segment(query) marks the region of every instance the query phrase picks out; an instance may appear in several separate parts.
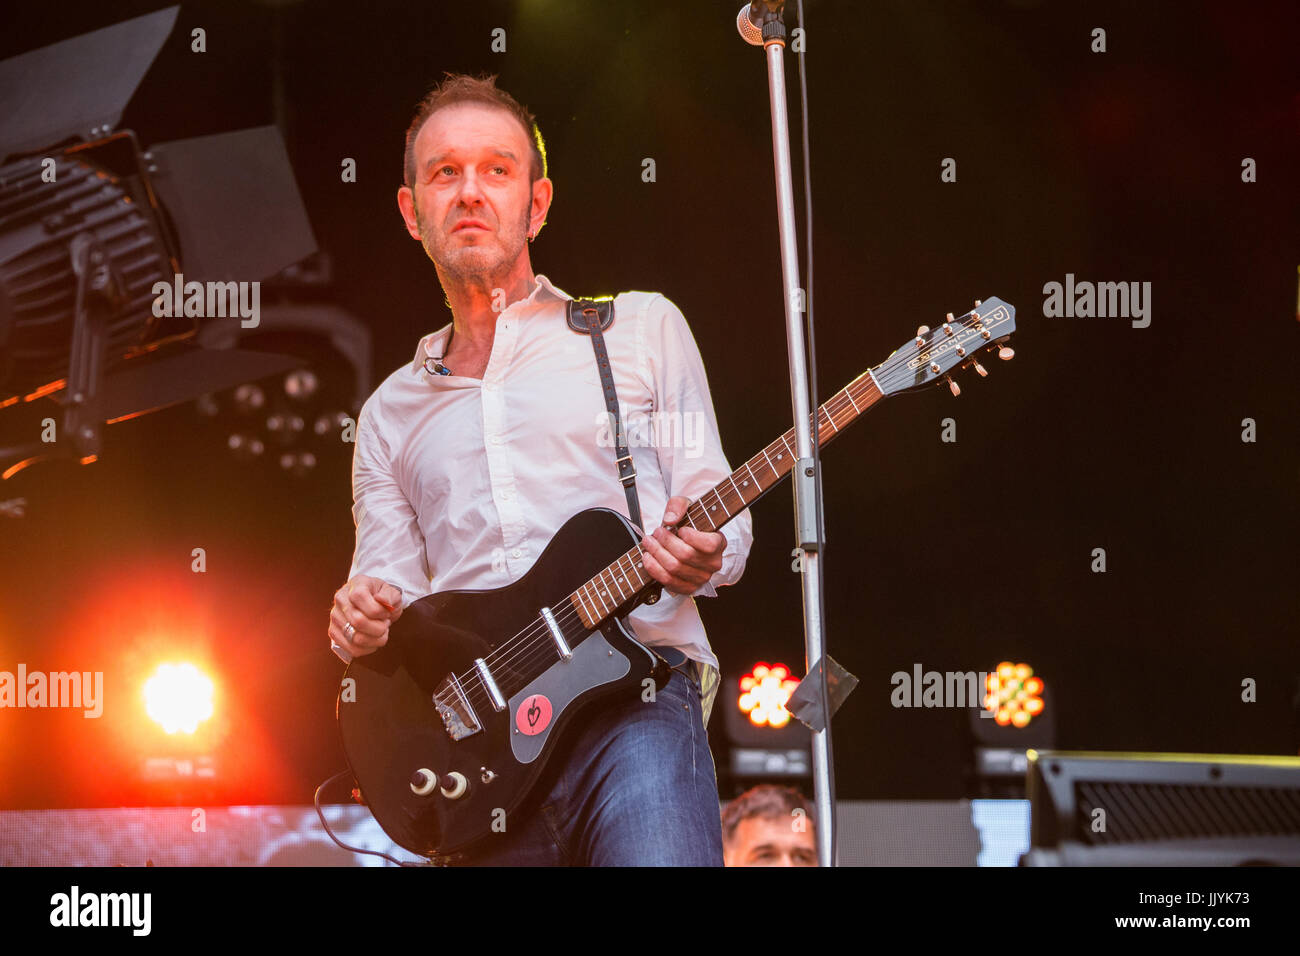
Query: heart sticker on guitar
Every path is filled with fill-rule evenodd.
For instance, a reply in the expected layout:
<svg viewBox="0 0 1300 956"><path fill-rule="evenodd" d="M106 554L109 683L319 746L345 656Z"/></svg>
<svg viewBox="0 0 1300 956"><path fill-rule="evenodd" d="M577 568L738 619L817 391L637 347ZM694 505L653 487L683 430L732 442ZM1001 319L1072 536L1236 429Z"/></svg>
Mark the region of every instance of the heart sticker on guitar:
<svg viewBox="0 0 1300 956"><path fill-rule="evenodd" d="M516 713L516 726L521 733L531 736L536 735L544 731L551 721L552 715L552 704L546 696L538 694L526 698L520 705Z"/></svg>

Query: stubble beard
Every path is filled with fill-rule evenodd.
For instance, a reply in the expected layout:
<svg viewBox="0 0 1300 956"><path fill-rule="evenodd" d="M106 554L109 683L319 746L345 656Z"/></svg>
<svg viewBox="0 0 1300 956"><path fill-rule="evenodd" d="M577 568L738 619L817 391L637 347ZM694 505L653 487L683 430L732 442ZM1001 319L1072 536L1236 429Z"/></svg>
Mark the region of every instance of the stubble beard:
<svg viewBox="0 0 1300 956"><path fill-rule="evenodd" d="M412 192L412 201L422 245L430 259L444 276L460 284L490 287L495 279L501 278L519 258L525 244L529 223L529 214L526 208L518 230L514 232L497 233L504 246L503 251L452 244L458 242L449 235L445 237L440 229L425 220Z"/></svg>

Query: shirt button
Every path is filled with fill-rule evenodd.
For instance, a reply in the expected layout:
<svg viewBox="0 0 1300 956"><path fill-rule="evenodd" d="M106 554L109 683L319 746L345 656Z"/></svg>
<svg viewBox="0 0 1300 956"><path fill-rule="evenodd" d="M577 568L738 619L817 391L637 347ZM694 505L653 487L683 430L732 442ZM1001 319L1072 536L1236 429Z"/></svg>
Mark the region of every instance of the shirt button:
<svg viewBox="0 0 1300 956"><path fill-rule="evenodd" d="M501 445L501 437L498 435L492 435L490 440L492 444L497 445Z"/></svg>
<svg viewBox="0 0 1300 956"><path fill-rule="evenodd" d="M522 556L522 552L521 549L514 549L512 553L515 558L518 558Z"/></svg>

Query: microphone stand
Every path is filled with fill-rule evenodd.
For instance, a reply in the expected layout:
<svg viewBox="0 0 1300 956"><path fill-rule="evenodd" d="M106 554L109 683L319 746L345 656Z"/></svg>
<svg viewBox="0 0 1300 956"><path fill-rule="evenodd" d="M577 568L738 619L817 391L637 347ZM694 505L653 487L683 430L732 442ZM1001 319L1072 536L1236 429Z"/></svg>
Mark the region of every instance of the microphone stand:
<svg viewBox="0 0 1300 956"><path fill-rule="evenodd" d="M822 729L813 731L811 744L818 860L820 866L835 866L835 842L830 774L830 702L827 696L824 633L820 552L823 525L819 524L817 502L820 483L813 452L807 354L804 339L802 312L805 299L799 277L783 55L787 41L783 14L784 0L761 0L750 5L750 11L763 7L762 38L768 69L780 250L797 463L791 473L798 544L802 554L801 569L807 675L819 664L823 713Z"/></svg>

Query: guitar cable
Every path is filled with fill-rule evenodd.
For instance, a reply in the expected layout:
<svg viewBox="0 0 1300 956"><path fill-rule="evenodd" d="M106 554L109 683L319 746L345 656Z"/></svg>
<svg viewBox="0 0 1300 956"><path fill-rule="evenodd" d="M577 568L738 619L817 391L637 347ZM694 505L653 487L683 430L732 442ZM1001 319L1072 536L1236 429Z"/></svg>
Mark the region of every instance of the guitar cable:
<svg viewBox="0 0 1300 956"><path fill-rule="evenodd" d="M804 183L806 259L806 330L810 387L813 408L812 421L812 448L816 480L814 484L815 524L818 551L822 565L822 586L818 589L819 617L822 624L822 658L819 675L823 725L827 733L827 789L829 796L830 866L837 866L837 811L835 797L833 740L830 736L831 712L827 675L827 662L829 658L825 604L825 584L822 478L820 459L819 399L813 308L813 218L806 62L806 52L801 52L798 57ZM801 35L807 37L804 21L803 0L796 0L796 16Z"/></svg>
<svg viewBox="0 0 1300 956"><path fill-rule="evenodd" d="M345 770L328 779L319 786L315 792L314 800L315 808L323 828L328 836L340 847L348 852L378 856L398 866L407 867L420 867L433 865L428 861L403 861L383 852L364 849L346 844L336 836L326 820L321 807L321 795L325 788L351 774L351 770Z"/></svg>

